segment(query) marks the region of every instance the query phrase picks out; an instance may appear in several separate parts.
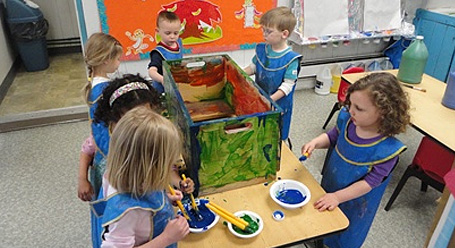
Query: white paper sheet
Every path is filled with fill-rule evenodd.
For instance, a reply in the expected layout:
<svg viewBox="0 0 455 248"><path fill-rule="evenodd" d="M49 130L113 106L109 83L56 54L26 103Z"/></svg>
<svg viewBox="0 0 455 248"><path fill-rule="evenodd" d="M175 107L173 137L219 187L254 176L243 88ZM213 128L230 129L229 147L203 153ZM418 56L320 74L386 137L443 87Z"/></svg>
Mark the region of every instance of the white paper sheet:
<svg viewBox="0 0 455 248"><path fill-rule="evenodd" d="M348 0L304 0L304 37L319 37L327 35L345 35L349 33L348 14Z"/></svg>
<svg viewBox="0 0 455 248"><path fill-rule="evenodd" d="M365 0L364 15L364 31L379 31L397 29L401 27L400 0L379 0L381 1L373 0Z"/></svg>

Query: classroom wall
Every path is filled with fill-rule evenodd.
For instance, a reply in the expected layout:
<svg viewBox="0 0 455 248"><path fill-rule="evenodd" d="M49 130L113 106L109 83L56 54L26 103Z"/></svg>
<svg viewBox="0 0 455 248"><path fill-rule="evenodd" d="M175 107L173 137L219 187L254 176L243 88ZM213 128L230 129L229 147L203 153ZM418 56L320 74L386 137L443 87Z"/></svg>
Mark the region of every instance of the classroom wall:
<svg viewBox="0 0 455 248"><path fill-rule="evenodd" d="M75 0L77 5L78 2L82 4L83 11L83 15L87 37L96 32L101 31L100 24L98 9L96 4L96 0ZM198 54L195 56L207 55L224 54L228 54L241 67L246 67L250 63L252 58L254 54L254 50L250 49L251 50L241 50L225 52L216 53ZM119 70L120 73L139 73L143 76L148 76L147 70L148 60L140 60L138 61L125 61L121 63ZM291 4L291 0L278 0L277 2L278 6L286 6L290 7ZM83 44L85 44L85 40L83 40ZM191 57L190 55L185 57Z"/></svg>
<svg viewBox="0 0 455 248"><path fill-rule="evenodd" d="M11 46L7 36L6 35L6 30L7 30L5 18L2 11L0 11L0 21L1 19L0 26L0 52L1 56L0 71L0 84L2 84L4 80L11 68L13 64L14 60L16 56ZM2 9L3 6L0 6L0 9ZM2 5L1 1L0 5Z"/></svg>

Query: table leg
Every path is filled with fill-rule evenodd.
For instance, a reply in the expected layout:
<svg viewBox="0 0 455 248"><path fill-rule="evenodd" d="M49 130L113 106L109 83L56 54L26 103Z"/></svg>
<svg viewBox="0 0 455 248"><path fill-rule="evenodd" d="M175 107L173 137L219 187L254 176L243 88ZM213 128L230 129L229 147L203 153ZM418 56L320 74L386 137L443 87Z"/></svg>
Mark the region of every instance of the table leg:
<svg viewBox="0 0 455 248"><path fill-rule="evenodd" d="M316 248L324 248L323 241L323 239L317 239L316 238L315 243Z"/></svg>

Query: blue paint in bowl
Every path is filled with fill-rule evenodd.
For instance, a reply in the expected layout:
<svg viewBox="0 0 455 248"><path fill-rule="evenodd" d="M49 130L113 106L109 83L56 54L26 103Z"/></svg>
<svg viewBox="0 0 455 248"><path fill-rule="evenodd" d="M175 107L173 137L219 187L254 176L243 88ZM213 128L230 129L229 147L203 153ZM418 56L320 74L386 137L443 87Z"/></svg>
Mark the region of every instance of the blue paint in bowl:
<svg viewBox="0 0 455 248"><path fill-rule="evenodd" d="M286 189L278 192L278 194L276 198L280 201L284 203L291 204L297 204L303 202L306 198L299 190L291 189Z"/></svg>

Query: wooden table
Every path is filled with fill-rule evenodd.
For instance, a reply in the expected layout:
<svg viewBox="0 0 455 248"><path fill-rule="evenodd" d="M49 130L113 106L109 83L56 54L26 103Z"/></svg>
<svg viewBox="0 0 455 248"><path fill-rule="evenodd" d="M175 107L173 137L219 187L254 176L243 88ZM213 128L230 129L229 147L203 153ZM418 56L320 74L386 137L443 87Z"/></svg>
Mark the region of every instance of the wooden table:
<svg viewBox="0 0 455 248"><path fill-rule="evenodd" d="M426 89L426 92L417 91L417 90L404 87L403 88L409 95L411 106L411 124L420 132L427 136L431 137L451 150L455 152L455 133L454 129L455 121L455 110L447 108L441 104L442 98L445 92L446 84L428 75L424 74L421 83L411 85ZM443 210L449 196L449 191L445 188L434 219L432 227L430 229L426 244L428 244L429 239L433 233L436 226L440 219ZM357 73L355 74L348 74L342 75L342 78L348 82L353 83L369 73ZM397 76L398 70L390 70L389 72ZM453 233L451 242L455 242L455 236ZM452 167L455 168L455 161Z"/></svg>
<svg viewBox="0 0 455 248"><path fill-rule="evenodd" d="M411 84L415 86L426 89L426 92L424 92L404 87L403 88L410 98L411 108L411 123L417 130L425 135L429 136L436 140L453 151L455 151L455 133L454 129L455 121L455 110L447 108L441 104L442 98L445 92L446 84L424 73L421 84ZM348 82L353 83L369 73L342 74L342 78ZM389 70L391 74L397 75L398 71L396 70Z"/></svg>
<svg viewBox="0 0 455 248"><path fill-rule="evenodd" d="M199 248L212 247L218 248L223 247L274 247L298 243L303 241L315 239L319 240L325 236L344 230L348 227L349 221L339 208L332 211L328 211L320 212L314 209L313 203L322 196L325 192L320 185L303 165L299 161L287 146L283 145L282 150L281 165L281 169L276 175L282 179L293 179L302 182L310 189L311 195L311 199L308 204L300 208L291 210L284 209L272 200L269 194L270 187L273 182L267 185L262 184L258 184L229 191L209 195L201 198L207 198L233 213L240 210L249 210L255 212L260 215L264 223L264 228L258 236L250 239L244 239L238 238L229 232L228 228L222 224L223 218L211 229L204 233L188 235L185 239L179 242L179 247L195 247ZM272 218L272 213L276 210L282 210L286 216L283 221L277 221Z"/></svg>

